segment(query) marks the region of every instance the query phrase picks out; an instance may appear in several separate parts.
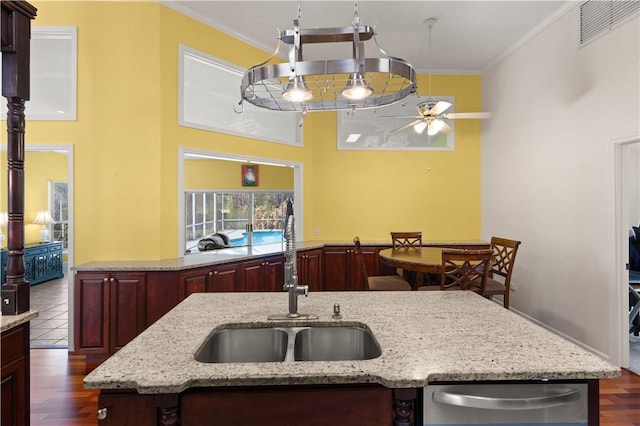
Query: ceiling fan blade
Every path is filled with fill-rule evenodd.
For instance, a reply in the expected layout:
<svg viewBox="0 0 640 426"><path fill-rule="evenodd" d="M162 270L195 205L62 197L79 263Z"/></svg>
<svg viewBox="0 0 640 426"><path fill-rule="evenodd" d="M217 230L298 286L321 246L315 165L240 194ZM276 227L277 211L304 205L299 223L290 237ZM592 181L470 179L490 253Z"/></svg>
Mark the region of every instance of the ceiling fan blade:
<svg viewBox="0 0 640 426"><path fill-rule="evenodd" d="M444 101L439 101L430 109L429 113L432 115L439 115L441 114L448 109L452 105L448 102Z"/></svg>
<svg viewBox="0 0 640 426"><path fill-rule="evenodd" d="M404 130L405 129L415 125L421 122L422 121L422 117L421 119L410 122L400 127L390 131L390 133L393 133Z"/></svg>
<svg viewBox="0 0 640 426"><path fill-rule="evenodd" d="M444 123L444 124L440 131L443 133L447 134L447 133L451 132L452 128L446 123Z"/></svg>
<svg viewBox="0 0 640 426"><path fill-rule="evenodd" d="M452 119L488 119L492 117L492 113L488 112L470 112L466 113L449 113L443 114L443 118Z"/></svg>

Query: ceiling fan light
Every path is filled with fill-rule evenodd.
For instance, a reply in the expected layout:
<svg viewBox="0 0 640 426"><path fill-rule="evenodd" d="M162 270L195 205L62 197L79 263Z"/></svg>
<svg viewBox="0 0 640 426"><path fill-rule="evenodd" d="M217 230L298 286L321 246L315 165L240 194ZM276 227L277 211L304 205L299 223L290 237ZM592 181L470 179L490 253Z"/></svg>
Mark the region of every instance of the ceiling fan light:
<svg viewBox="0 0 640 426"><path fill-rule="evenodd" d="M360 73L352 73L349 78L347 83L345 87L341 92L342 96L348 99L353 100L358 100L365 99L373 93L373 89L368 86L363 77Z"/></svg>
<svg viewBox="0 0 640 426"><path fill-rule="evenodd" d="M422 134L427 126L428 126L426 122L424 121L422 121L414 125L414 129L418 134Z"/></svg>
<svg viewBox="0 0 640 426"><path fill-rule="evenodd" d="M304 102L309 100L313 98L313 94L311 90L307 88L301 76L297 76L294 78L289 80L287 86L282 95L285 100L292 102Z"/></svg>
<svg viewBox="0 0 640 426"><path fill-rule="evenodd" d="M445 122L439 119L437 119L432 121L428 127L427 133L431 136L436 135L437 133L443 129Z"/></svg>

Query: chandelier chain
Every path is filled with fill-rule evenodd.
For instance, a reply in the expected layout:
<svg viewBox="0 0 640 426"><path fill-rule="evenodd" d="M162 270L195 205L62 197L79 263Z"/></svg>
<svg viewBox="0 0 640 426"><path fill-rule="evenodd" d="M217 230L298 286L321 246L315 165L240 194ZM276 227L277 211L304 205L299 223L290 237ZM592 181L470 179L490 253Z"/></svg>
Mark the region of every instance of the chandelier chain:
<svg viewBox="0 0 640 426"><path fill-rule="evenodd" d="M299 0L297 6L297 19L300 20L302 15L301 6L301 0Z"/></svg>
<svg viewBox="0 0 640 426"><path fill-rule="evenodd" d="M358 10L358 4L357 0L355 0L354 3L354 13L353 26L355 27L359 26L361 22L359 17Z"/></svg>

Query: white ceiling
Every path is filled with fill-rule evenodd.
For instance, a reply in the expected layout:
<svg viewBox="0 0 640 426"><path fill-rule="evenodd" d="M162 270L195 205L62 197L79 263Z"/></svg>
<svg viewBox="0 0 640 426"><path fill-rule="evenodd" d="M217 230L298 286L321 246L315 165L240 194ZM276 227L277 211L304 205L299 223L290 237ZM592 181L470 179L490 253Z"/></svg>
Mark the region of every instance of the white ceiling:
<svg viewBox="0 0 640 426"><path fill-rule="evenodd" d="M386 1L357 1L358 14L363 25L375 27L380 45L391 55L407 60L419 71L431 70L435 73L478 73L495 63L531 37L557 16L579 2L572 1ZM298 15L298 4L301 11L300 28L315 28L352 26L355 2L342 0L308 1L253 1L159 0L164 4L241 39L270 53L276 49L278 33L293 28L293 21ZM303 55L306 60L324 58L339 59L351 56L351 43L334 43L319 45L304 45ZM433 17L438 20L432 31L431 59L428 59L428 31L424 21ZM381 56L372 40L365 43L367 57Z"/></svg>

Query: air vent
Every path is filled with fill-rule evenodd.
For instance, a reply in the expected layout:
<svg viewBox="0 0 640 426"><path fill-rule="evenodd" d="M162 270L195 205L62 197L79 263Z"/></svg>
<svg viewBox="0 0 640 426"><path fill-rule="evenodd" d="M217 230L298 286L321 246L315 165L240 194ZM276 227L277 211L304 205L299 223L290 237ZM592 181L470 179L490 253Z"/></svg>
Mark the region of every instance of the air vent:
<svg viewBox="0 0 640 426"><path fill-rule="evenodd" d="M612 30L622 23L628 18L640 10L640 1L600 0L589 0L580 5L580 45L583 45L595 38Z"/></svg>

